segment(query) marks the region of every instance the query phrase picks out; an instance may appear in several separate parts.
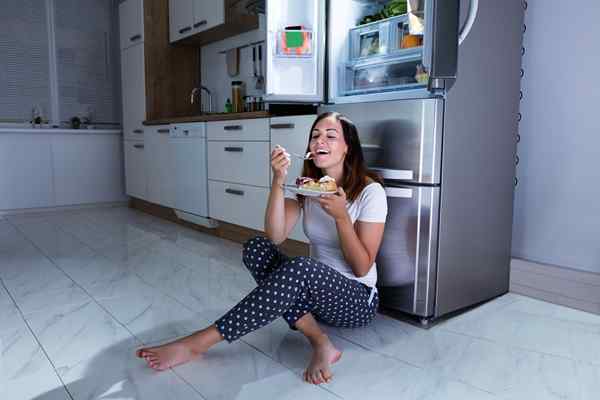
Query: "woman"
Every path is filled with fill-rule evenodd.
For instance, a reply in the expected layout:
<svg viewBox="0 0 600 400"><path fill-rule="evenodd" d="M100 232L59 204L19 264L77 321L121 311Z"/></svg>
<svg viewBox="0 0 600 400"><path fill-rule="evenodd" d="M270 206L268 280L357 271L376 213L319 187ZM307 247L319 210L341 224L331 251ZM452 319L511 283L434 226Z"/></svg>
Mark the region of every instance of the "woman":
<svg viewBox="0 0 600 400"><path fill-rule="evenodd" d="M223 340L232 341L281 317L294 329L301 331L308 339L313 348L312 358L304 374L304 380L314 384L329 382L332 377L330 366L342 356L315 321L341 327L361 327L370 323L377 311L376 268L374 261L382 239L387 211L386 195L376 176L368 172L365 166L357 130L351 121L338 113L326 113L319 116L312 126L307 150L314 156L304 163L303 175L317 179L327 175L335 179L339 186L337 194L318 197L285 198L283 185L291 162L284 148L277 147L271 154L273 177L265 218L266 238L259 237L246 242L242 259L259 286L214 324L189 336L161 346L137 350L137 356L145 359L151 368L161 370L186 362L205 352L215 344ZM302 214L305 232L310 242L311 257L288 258L275 247L285 240Z"/></svg>

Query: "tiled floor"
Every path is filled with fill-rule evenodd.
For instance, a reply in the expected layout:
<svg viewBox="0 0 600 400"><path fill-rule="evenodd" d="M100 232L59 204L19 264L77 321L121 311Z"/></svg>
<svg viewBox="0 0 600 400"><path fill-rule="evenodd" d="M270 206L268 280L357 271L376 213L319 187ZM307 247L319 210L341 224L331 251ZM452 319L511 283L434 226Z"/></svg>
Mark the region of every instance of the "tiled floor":
<svg viewBox="0 0 600 400"><path fill-rule="evenodd" d="M117 399L382 399L537 399L598 399L600 395L600 317L510 294L426 330L379 315L368 329L328 329L336 345L345 351L341 361L334 366L334 382L317 388L302 382L299 375L310 357L309 345L300 334L291 330L280 320L232 345L221 343L200 360L157 374L132 355L140 344L156 343L186 334L208 324L252 289L253 282L240 263L241 246L171 224L125 208L103 208L77 211L0 218L0 399L14 400Z"/></svg>

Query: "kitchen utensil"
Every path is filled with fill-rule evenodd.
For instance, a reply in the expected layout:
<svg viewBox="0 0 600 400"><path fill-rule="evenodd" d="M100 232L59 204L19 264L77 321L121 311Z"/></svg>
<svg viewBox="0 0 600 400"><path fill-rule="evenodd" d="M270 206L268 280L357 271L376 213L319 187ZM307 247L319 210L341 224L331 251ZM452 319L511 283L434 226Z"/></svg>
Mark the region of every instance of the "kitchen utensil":
<svg viewBox="0 0 600 400"><path fill-rule="evenodd" d="M231 77L236 77L239 73L239 48L234 48L226 51L226 60L228 75Z"/></svg>
<svg viewBox="0 0 600 400"><path fill-rule="evenodd" d="M292 153L294 156L303 160L308 160L312 159L312 152L311 154L310 152L305 155L301 155L296 153Z"/></svg>
<svg viewBox="0 0 600 400"><path fill-rule="evenodd" d="M252 52L253 70L253 75L255 78L259 75L257 74L256 59L256 46L252 46Z"/></svg>
<svg viewBox="0 0 600 400"><path fill-rule="evenodd" d="M258 44L258 74L256 84L255 86L256 90L260 90L260 91L264 90L264 77L262 71L262 44Z"/></svg>

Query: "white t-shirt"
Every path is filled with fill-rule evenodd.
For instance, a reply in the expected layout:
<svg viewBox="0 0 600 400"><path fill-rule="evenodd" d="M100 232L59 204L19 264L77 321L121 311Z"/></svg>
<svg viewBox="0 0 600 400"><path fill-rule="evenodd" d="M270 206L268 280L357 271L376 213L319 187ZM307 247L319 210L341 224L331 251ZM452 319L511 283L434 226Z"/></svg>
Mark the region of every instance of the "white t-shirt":
<svg viewBox="0 0 600 400"><path fill-rule="evenodd" d="M335 269L349 278L354 279L371 287L375 286L377 279L377 270L374 262L368 273L364 276L359 278L353 272L351 267L345 260L341 247L334 219L323 210L317 199L306 196L302 212L304 233L308 237L310 244L310 256L319 261ZM347 204L347 210L353 224L357 221L377 223L385 223L387 214L387 199L385 191L379 183L374 182L367 185L353 202Z"/></svg>

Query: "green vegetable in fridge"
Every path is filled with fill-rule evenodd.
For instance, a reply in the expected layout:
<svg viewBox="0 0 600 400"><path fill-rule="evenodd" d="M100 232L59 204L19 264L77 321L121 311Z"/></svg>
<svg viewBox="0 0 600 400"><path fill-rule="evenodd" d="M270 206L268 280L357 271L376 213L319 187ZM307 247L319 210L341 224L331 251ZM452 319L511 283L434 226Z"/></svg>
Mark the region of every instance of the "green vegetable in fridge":
<svg viewBox="0 0 600 400"><path fill-rule="evenodd" d="M359 24L361 25L377 21L383 19L393 17L399 15L405 14L407 11L407 0L391 0L377 13L363 17Z"/></svg>

